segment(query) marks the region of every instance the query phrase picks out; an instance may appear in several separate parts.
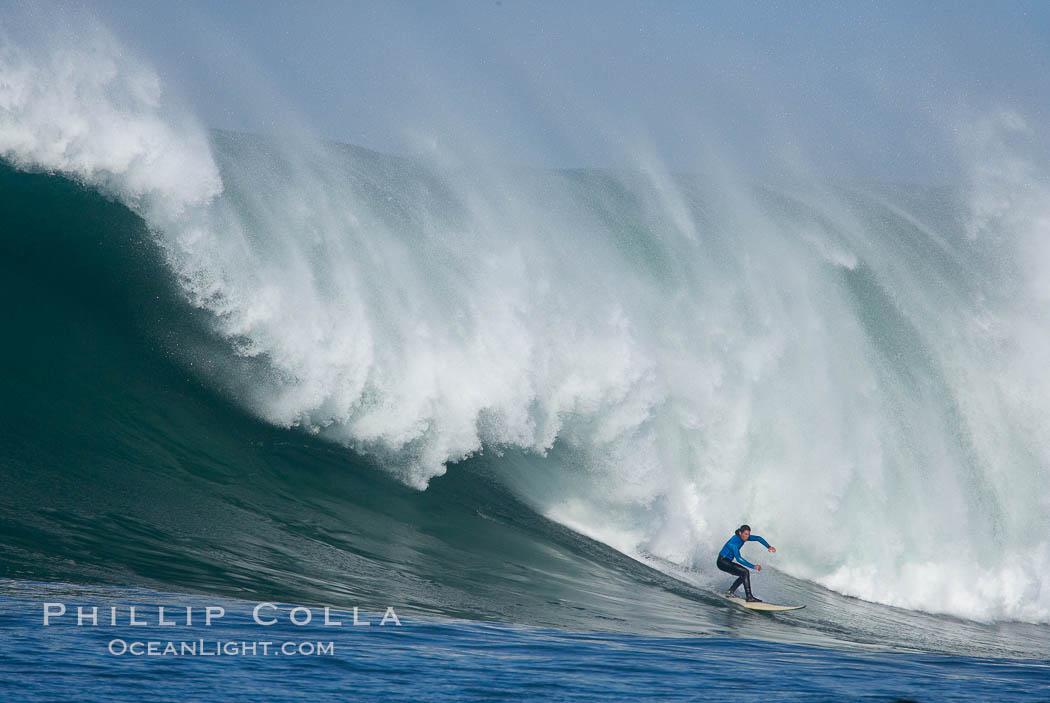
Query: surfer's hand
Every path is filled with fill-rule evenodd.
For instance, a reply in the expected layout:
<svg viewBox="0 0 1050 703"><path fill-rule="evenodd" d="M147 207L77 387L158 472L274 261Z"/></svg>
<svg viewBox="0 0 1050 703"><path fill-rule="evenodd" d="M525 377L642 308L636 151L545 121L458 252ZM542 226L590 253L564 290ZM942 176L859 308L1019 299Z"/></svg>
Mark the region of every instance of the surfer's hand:
<svg viewBox="0 0 1050 703"><path fill-rule="evenodd" d="M776 548L772 546L770 546L769 545L768 550L770 553L774 553L776 552Z"/></svg>
<svg viewBox="0 0 1050 703"><path fill-rule="evenodd" d="M755 567L755 568L757 571L761 571L762 569L761 565L756 564Z"/></svg>

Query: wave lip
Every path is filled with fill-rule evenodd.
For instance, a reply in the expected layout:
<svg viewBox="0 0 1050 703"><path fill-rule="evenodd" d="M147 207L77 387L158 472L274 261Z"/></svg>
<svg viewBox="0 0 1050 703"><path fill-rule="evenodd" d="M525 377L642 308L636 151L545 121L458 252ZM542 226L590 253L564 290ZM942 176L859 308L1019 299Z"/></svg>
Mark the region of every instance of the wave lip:
<svg viewBox="0 0 1050 703"><path fill-rule="evenodd" d="M17 38L5 32L0 58L0 156L23 169L62 173L101 190L148 216L172 224L190 208L207 204L222 192L222 184L204 130L165 93L161 79L148 65L130 54L103 26L88 18L76 29L69 23L49 18L46 28L29 24Z"/></svg>

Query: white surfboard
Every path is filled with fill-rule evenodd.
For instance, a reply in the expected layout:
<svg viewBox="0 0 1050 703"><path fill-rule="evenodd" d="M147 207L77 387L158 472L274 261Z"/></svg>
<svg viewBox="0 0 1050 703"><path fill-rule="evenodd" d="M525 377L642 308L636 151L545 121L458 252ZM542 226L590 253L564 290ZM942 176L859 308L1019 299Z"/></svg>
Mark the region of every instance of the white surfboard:
<svg viewBox="0 0 1050 703"><path fill-rule="evenodd" d="M787 611L800 609L806 607L803 605L780 605L763 602L747 602L744 598L726 596L727 599L741 606L752 610L771 611Z"/></svg>

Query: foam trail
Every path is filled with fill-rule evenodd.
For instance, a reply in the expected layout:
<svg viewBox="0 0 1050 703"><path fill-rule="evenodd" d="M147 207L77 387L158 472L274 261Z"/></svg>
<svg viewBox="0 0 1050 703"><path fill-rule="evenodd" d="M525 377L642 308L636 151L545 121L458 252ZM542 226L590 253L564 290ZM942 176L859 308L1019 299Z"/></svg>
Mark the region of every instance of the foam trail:
<svg viewBox="0 0 1050 703"><path fill-rule="evenodd" d="M21 168L62 172L118 198L149 222L191 304L208 311L230 354L194 365L251 411L275 424L312 431L375 456L408 484L423 488L450 463L484 450L508 452L500 476L546 514L622 549L708 569L713 548L743 519L783 548L776 564L792 573L871 600L983 619L1050 621L1048 489L1050 393L1040 366L1048 348L1045 188L1017 183L1046 183L1036 165L1019 162L993 143L975 177L971 204L939 192L750 187L722 172L706 179L670 176L656 159L641 161L637 174L520 171L425 165L307 139L280 141L204 131L166 95L158 77L98 26L81 35L49 27L48 39L21 45L6 37L0 56L0 154ZM515 450L549 459L514 462Z"/></svg>

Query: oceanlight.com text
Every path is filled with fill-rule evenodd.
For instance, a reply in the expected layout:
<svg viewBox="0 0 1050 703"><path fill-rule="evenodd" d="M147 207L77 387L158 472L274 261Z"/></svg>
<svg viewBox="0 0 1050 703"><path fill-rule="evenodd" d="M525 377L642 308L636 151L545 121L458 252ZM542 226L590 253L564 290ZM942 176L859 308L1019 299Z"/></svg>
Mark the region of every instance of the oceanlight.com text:
<svg viewBox="0 0 1050 703"><path fill-rule="evenodd" d="M244 656L329 656L334 655L334 642L293 641L277 642L273 641L199 640L168 641L154 640L126 640L117 638L110 641L107 647L108 653L114 656L153 657L208 657L225 656L229 657Z"/></svg>

